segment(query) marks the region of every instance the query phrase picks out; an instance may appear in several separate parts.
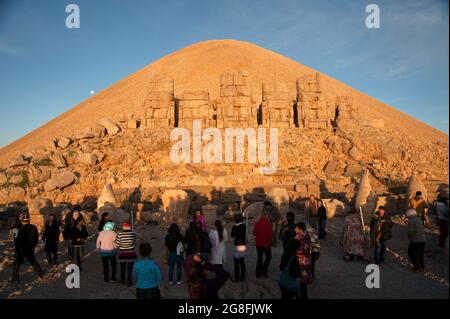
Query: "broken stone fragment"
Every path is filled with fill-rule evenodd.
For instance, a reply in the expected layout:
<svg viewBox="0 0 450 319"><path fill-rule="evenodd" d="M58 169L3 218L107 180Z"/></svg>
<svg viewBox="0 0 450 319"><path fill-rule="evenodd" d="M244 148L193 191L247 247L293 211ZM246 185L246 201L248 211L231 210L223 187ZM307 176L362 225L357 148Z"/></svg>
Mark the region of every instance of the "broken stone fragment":
<svg viewBox="0 0 450 319"><path fill-rule="evenodd" d="M81 153L83 154L78 154L76 158L77 163L88 165L95 165L97 162L97 158L94 154L90 153Z"/></svg>
<svg viewBox="0 0 450 319"><path fill-rule="evenodd" d="M55 178L54 177L53 181L57 188L62 189L73 184L76 178L75 174L69 171L64 171Z"/></svg>
<svg viewBox="0 0 450 319"><path fill-rule="evenodd" d="M105 128L106 129L108 134L111 135L115 135L120 132L120 128L118 125L108 118L102 118L97 124Z"/></svg>
<svg viewBox="0 0 450 319"><path fill-rule="evenodd" d="M11 163L10 167L15 167L28 165L29 164L29 160L24 158L24 156L22 155L20 155Z"/></svg>
<svg viewBox="0 0 450 319"><path fill-rule="evenodd" d="M72 142L72 140L66 137L58 139L57 144L57 146L63 149L67 148Z"/></svg>

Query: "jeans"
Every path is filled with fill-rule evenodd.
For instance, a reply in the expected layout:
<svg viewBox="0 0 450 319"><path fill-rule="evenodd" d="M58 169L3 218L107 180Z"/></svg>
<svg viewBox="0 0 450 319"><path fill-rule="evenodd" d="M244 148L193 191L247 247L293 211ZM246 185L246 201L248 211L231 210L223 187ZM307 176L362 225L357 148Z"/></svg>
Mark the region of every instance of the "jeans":
<svg viewBox="0 0 450 319"><path fill-rule="evenodd" d="M439 245L440 247L444 247L448 236L448 220L440 219L438 219L437 221L437 225L438 223L440 233L439 238Z"/></svg>
<svg viewBox="0 0 450 319"><path fill-rule="evenodd" d="M13 272L12 281L14 282L18 282L19 280L20 267L23 263L25 259L26 258L29 262L38 275L41 277L45 274L44 273L42 269L36 260L34 251L30 251L26 252L16 252L15 256L15 260L13 266Z"/></svg>
<svg viewBox="0 0 450 319"><path fill-rule="evenodd" d="M272 223L271 221L272 227L272 247L277 247L278 233L278 223L277 221L273 221Z"/></svg>
<svg viewBox="0 0 450 319"><path fill-rule="evenodd" d="M301 282L299 286L300 290L299 288L300 295L300 299L304 299L304 300L308 299L307 288L307 284L301 284Z"/></svg>
<svg viewBox="0 0 450 319"><path fill-rule="evenodd" d="M233 258L234 262L234 276L236 281L240 279L240 280L244 281L245 279L245 275L246 271L245 266L245 258Z"/></svg>
<svg viewBox="0 0 450 319"><path fill-rule="evenodd" d="M325 239L326 235L326 228L325 230L326 224L326 220L320 219L319 218L318 227L318 238L321 239Z"/></svg>
<svg viewBox="0 0 450 319"><path fill-rule="evenodd" d="M84 255L84 247L82 246L73 246L70 248L72 252L72 263L73 263L77 264L81 271L82 260Z"/></svg>
<svg viewBox="0 0 450 319"><path fill-rule="evenodd" d="M123 260L119 260L120 268L120 280L121 284L125 284L126 282L127 287L128 287L132 286L132 282L133 268L134 262L132 261Z"/></svg>
<svg viewBox="0 0 450 319"><path fill-rule="evenodd" d="M424 268L424 252L425 242L421 242L423 243L410 243L408 249L408 254L411 262L413 266L414 270L423 270Z"/></svg>
<svg viewBox="0 0 450 319"><path fill-rule="evenodd" d="M318 216L311 216L310 214L309 218L309 222L308 220L310 226L315 230L317 231L318 229Z"/></svg>
<svg viewBox="0 0 450 319"><path fill-rule="evenodd" d="M256 247L257 251L257 258L256 273L256 277L258 278L262 275L266 277L271 260L272 256L271 247ZM263 263L263 255L265 255L265 260Z"/></svg>
<svg viewBox="0 0 450 319"><path fill-rule="evenodd" d="M385 242L384 240L381 240L375 243L374 253L375 263L376 264L378 264L383 263L385 258L384 257L386 249Z"/></svg>
<svg viewBox="0 0 450 319"><path fill-rule="evenodd" d="M184 259L182 255L177 255L176 251L169 253L169 281L173 283L173 278L175 267L176 264L177 274L177 282L181 281L182 273L182 267L183 259Z"/></svg>
<svg viewBox="0 0 450 319"><path fill-rule="evenodd" d="M104 282L109 282L110 280L115 281L116 279L116 265L117 267L116 261L116 255L112 256L101 256L103 268ZM111 264L111 279L110 277L109 268L109 264Z"/></svg>

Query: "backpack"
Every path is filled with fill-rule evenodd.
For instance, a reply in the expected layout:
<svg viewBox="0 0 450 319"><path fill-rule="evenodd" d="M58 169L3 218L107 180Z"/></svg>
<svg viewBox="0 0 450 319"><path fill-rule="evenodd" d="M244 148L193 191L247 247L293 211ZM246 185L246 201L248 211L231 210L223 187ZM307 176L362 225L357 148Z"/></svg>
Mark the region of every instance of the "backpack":
<svg viewBox="0 0 450 319"><path fill-rule="evenodd" d="M283 288L287 290L292 293L297 293L299 290L299 285L297 277L298 277L297 274L299 270L299 266L295 266L298 265L297 258L293 255L289 260L288 264L285 267L282 271L279 281L279 285Z"/></svg>
<svg viewBox="0 0 450 319"><path fill-rule="evenodd" d="M202 252L206 252L207 253L211 252L212 246L212 244L208 235L207 234L202 237L204 237L203 240Z"/></svg>
<svg viewBox="0 0 450 319"><path fill-rule="evenodd" d="M184 246L182 242L180 242L182 241L178 242L176 250L177 255L181 256L185 255L186 251Z"/></svg>

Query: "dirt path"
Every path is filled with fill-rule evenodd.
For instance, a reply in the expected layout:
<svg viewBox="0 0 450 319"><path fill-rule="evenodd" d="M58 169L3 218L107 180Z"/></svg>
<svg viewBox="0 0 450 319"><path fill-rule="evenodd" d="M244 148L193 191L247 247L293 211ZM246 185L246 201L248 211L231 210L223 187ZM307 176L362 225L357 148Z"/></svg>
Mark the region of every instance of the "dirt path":
<svg viewBox="0 0 450 319"><path fill-rule="evenodd" d="M322 241L322 254L316 266L316 279L309 289L309 298L448 298L448 245L445 249L438 248L436 234L427 233L426 261L427 271L423 274L410 271L406 253L407 248L406 231L404 226L396 225L393 232L395 237L388 243L388 250L385 263L381 267L381 289L368 289L365 285L365 264L359 262L345 263L342 258L342 251L338 243L342 227L342 218L336 218L327 223L328 236L326 241ZM47 273L47 278L40 282L27 263L22 268L22 278L19 286L11 286L7 281L11 276L12 247L10 241L5 240L6 234L2 232L0 246L0 298L134 298L135 288L126 288L117 283L104 283L102 279L102 271L100 257L94 250L95 236L87 244L81 279L81 287L77 289L68 289L65 285L66 274L63 269L69 263L65 254L61 255L62 264L56 267L49 267L42 262ZM256 255L255 247L250 245L247 260L248 278L247 283L233 283L229 281L225 284L220 293L222 298L279 298L278 278L279 274L278 267L281 254L281 248L274 249L270 270L269 279L257 279L254 274ZM139 226L138 231L146 241L150 241L153 247L153 257L163 266L165 279L167 277L167 266L163 264L164 249L163 244L164 233L157 226ZM164 298L188 298L185 285L169 287L165 283L161 290ZM228 271L232 271L231 242L227 246L229 258L224 266ZM37 258L42 261L44 256L40 251Z"/></svg>

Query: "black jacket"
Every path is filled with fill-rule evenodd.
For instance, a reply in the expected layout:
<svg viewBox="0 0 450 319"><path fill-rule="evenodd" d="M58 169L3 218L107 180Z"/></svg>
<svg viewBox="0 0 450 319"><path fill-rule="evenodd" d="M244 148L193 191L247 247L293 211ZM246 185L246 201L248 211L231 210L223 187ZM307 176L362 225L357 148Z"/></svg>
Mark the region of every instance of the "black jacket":
<svg viewBox="0 0 450 319"><path fill-rule="evenodd" d="M86 240L88 237L88 233L86 228L84 225L79 228L77 227L73 227L70 234L71 235L70 239L71 239L72 246L82 246L85 244Z"/></svg>
<svg viewBox="0 0 450 319"><path fill-rule="evenodd" d="M29 252L33 252L38 242L39 238L39 234L36 226L34 225L28 224L24 224L20 229L17 236L16 241L16 250L19 252L25 253Z"/></svg>
<svg viewBox="0 0 450 319"><path fill-rule="evenodd" d="M51 225L47 222L45 225L44 230L42 236L42 240L45 241L45 246L46 248L50 247L54 247L57 243L59 239L60 233L60 229L59 225L57 221L53 221Z"/></svg>
<svg viewBox="0 0 450 319"><path fill-rule="evenodd" d="M168 233L165 238L165 246L168 248L169 252L176 252L177 248L179 242L184 242L184 239L182 235L178 232L176 233Z"/></svg>
<svg viewBox="0 0 450 319"><path fill-rule="evenodd" d="M318 213L319 219L323 220L327 220L327 214L325 206L324 207L323 205L318 208Z"/></svg>
<svg viewBox="0 0 450 319"><path fill-rule="evenodd" d="M234 238L234 244L235 246L242 245L246 245L246 225L243 223L239 223L241 224L234 225L232 228L231 234L231 238Z"/></svg>

